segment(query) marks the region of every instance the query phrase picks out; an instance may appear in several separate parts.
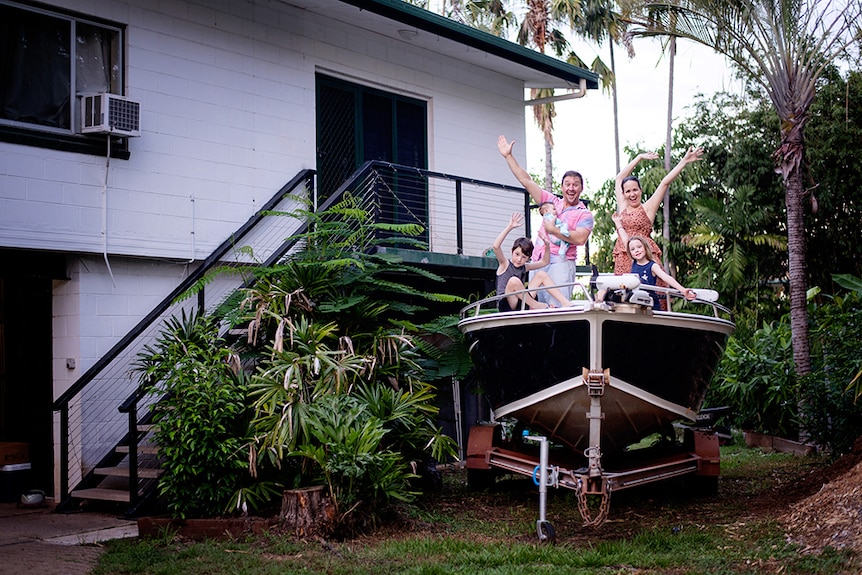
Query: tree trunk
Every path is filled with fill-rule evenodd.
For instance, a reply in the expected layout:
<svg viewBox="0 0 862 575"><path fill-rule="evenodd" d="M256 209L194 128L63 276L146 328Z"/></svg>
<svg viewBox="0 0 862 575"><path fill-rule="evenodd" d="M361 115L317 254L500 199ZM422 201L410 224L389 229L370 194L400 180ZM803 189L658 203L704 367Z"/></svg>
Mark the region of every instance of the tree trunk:
<svg viewBox="0 0 862 575"><path fill-rule="evenodd" d="M788 268L792 346L796 374L801 377L810 373L810 346L808 328L807 297L807 264L806 260L807 240L804 221L806 192L803 185L802 163L804 156L804 127L806 119L807 105L796 108L792 119L781 118L783 127L781 145L775 153L776 166L784 181L788 245Z"/></svg>
<svg viewBox="0 0 862 575"><path fill-rule="evenodd" d="M335 514L335 508L325 490L325 486L314 486L305 488L284 491L279 519L283 528L293 531L296 536L303 537L328 534L334 526Z"/></svg>
<svg viewBox="0 0 862 575"><path fill-rule="evenodd" d="M671 169L672 133L674 69L676 45L676 37L671 37L669 41L669 73L668 96L665 157L665 169L668 173ZM663 250L664 260L664 266L667 272L672 276L676 276L673 262L670 258L669 254L670 238L670 186L665 193L663 204L663 236L666 245Z"/></svg>
<svg viewBox="0 0 862 575"><path fill-rule="evenodd" d="M610 60L612 75L612 91L613 107L614 129L615 154L616 168L616 173L619 173L621 169L621 157L619 130L618 100L615 64L615 60L613 46L613 39L609 40L610 52Z"/></svg>
<svg viewBox="0 0 862 575"><path fill-rule="evenodd" d="M806 260L807 244L804 222L804 193L801 170L797 167L789 173L785 183L785 199L787 214L788 252L788 273L790 288L790 312L793 354L796 374L800 376L807 375L810 371L810 346L808 332L807 293L807 264Z"/></svg>

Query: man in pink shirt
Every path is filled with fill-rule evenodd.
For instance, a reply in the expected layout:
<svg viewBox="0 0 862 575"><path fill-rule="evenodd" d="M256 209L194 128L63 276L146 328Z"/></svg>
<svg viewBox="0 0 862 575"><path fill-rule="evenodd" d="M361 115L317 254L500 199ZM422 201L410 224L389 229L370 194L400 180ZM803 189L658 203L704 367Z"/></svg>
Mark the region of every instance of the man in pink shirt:
<svg viewBox="0 0 862 575"><path fill-rule="evenodd" d="M594 221L593 215L579 199L583 188L583 179L580 173L573 171L568 171L563 175L562 184L563 197L561 198L541 188L517 162L511 152L515 141L509 142L502 134L498 139L498 149L515 177L526 190L537 205L549 201L554 203L557 217L566 223L569 235L564 237L553 221L542 220L545 233L573 245L584 245L593 229ZM577 249L568 249L563 257L559 256L559 243L550 243L551 257L547 271L556 285L576 282L576 265ZM567 297L571 298L572 288L571 285L559 288ZM559 306L564 306L568 302L557 302ZM550 298L552 304L557 300Z"/></svg>

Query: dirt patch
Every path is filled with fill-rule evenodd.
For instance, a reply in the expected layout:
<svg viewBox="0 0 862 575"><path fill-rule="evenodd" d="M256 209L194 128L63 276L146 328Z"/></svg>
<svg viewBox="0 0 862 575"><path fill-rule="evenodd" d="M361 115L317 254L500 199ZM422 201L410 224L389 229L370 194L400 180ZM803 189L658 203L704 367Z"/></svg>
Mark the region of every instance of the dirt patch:
<svg viewBox="0 0 862 575"><path fill-rule="evenodd" d="M818 553L828 546L837 549L848 549L858 553L862 552L862 437L854 446L853 453L836 462L829 470L828 478L817 492L791 505L790 510L779 518L787 531L787 539L803 547L803 553Z"/></svg>
<svg viewBox="0 0 862 575"><path fill-rule="evenodd" d="M594 543L632 537L647 529L675 531L706 525L721 525L732 538L740 526L755 521L774 519L784 526L787 538L809 552L821 552L826 546L862 552L862 453L861 449L832 463L820 457L788 457L786 464L770 467L769 474L761 477L740 476L732 473L721 476L718 496L701 497L693 494L684 482L669 481L642 488L627 490L614 495L608 520L599 528L584 527L573 494L564 489L548 491L547 517L553 524L561 542ZM370 544L377 540L448 532L445 517L457 517L458 524L473 521L476 527L470 538L476 541L499 540L502 531L511 542L536 542L537 532L523 528L538 519L538 494L530 479L513 478L497 483L492 490L472 493L467 488L463 471L448 470L447 486L442 492L424 500L418 506L428 511L429 519L416 516L388 518L380 528L358 538ZM486 525L493 525L496 531L488 532Z"/></svg>

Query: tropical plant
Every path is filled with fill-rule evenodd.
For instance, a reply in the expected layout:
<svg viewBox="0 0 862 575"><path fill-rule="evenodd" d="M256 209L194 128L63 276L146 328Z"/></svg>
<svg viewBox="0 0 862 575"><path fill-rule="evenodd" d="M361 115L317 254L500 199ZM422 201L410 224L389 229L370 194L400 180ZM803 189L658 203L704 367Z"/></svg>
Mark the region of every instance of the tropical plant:
<svg viewBox="0 0 862 575"><path fill-rule="evenodd" d="M209 515L263 506L274 499L280 486L299 487L319 476L325 479L343 518L372 517L390 501L411 499L415 488L408 481L432 459L446 460L457 452L453 441L442 433L434 420L438 410L433 385L423 377L423 366L433 367L436 361L421 354L412 338L422 336L425 350L431 341L430 332L413 322L431 303L438 307L460 303L462 298L420 290L405 283L407 277L443 280L374 248L389 242L409 244L422 229L415 225L376 225L355 198L348 197L319 214L303 210L283 215L307 220L307 231L293 238L300 247L274 266L248 266L242 271L257 279L225 300L214 315L172 318L154 345L145 349L137 363L143 382L162 397L156 409L157 440L168 461L161 490L170 496L174 516ZM228 346L218 332L245 325L247 337Z"/></svg>
<svg viewBox="0 0 862 575"><path fill-rule="evenodd" d="M806 227L809 251L817 257L809 258L808 267L811 284L818 286L830 294L838 292L842 286L833 280L834 274L862 276L862 242L858 241L858 224L862 219L862 202L857 201L858 191L862 186L862 167L858 161L859 142L862 142L862 72L851 70L843 74L835 67L829 67L818 84L818 95L811 108L811 118L806 133L806 155L813 179L819 184L816 189L818 210L810 215Z"/></svg>
<svg viewBox="0 0 862 575"><path fill-rule="evenodd" d="M811 371L810 342L808 335L805 212L805 202L812 202L814 197L804 182L805 130L818 79L828 65L851 48L858 49L862 4L857 0L842 3L814 0L742 0L732 3L715 0L681 0L674 2L648 0L633 6L634 35L664 35L684 37L708 46L725 55L750 79L760 85L771 101L779 118L780 143L775 153L775 165L784 182L787 224L791 319L795 370L802 377Z"/></svg>
<svg viewBox="0 0 862 575"><path fill-rule="evenodd" d="M250 329L246 345L257 352L256 367L248 388L253 407L251 456L252 472L279 479L284 485L303 486L316 479L326 481L341 521L358 521L357 517L372 516L388 502L413 496L405 481L429 459L446 460L456 453L454 442L440 431L434 420L438 410L433 386L425 378L419 362L431 366L433 360L420 354L414 340L430 333L411 321L426 310L425 303L452 304L463 301L456 297L422 291L401 281L410 273L432 279L441 279L372 248L382 241L403 243L405 238L394 235L382 240L376 232L380 230L350 198L323 214L318 214L302 239L305 248L274 267L256 272L262 280L245 290L239 320ZM415 226L386 226L385 232L419 233ZM344 407L345 413L333 413L337 406Z"/></svg>
<svg viewBox="0 0 862 575"><path fill-rule="evenodd" d="M169 318L153 345L145 347L138 358L137 367L141 379L158 399L154 404L153 422L163 473L159 480L159 491L167 500L167 507L174 518L219 515L231 507L231 498L247 476L246 437L246 383L236 356L218 335L219 325L212 317L183 311L182 316ZM252 490L251 502L256 502L254 494L261 494Z"/></svg>
<svg viewBox="0 0 862 575"><path fill-rule="evenodd" d="M452 439L442 433L436 425L434 418L438 410L435 404L435 393L433 387L423 382L417 381L412 389L396 389L386 386L361 385L354 396L363 403L368 412L381 421L388 434L383 443L390 449L401 454L403 459L416 469L431 462L443 461L450 457L456 448Z"/></svg>
<svg viewBox="0 0 862 575"><path fill-rule="evenodd" d="M823 448L836 457L846 453L852 448L862 421L862 405L857 402L857 382L861 373L862 358L857 343L862 340L862 279L840 274L834 280L854 291L841 295L827 296L824 304L818 304L811 298L812 371L805 377L797 377L793 372L787 314L777 324L766 324L750 336L737 333L732 337L718 370L707 401L711 405L731 405L734 411L733 424L739 427L794 438L797 424L807 440Z"/></svg>
<svg viewBox="0 0 862 575"><path fill-rule="evenodd" d="M856 240L856 229L862 218L862 203L855 201L855 192L862 184L862 167L855 159L854 152L862 136L862 74L851 71L843 75L830 66L818 82L818 96L812 104L809 124L806 130L806 156L812 181L816 182L818 211L807 215L806 228L809 251L817 256L808 258L807 265L810 285L817 285L826 294L836 294L841 289L832 279L835 272L862 276L862 244ZM708 152L706 160L699 165L701 181L696 194L723 197L724 190L733 190L746 185L754 187L753 203L769 215L762 223L765 233L786 235L783 200L784 194L780 179L776 177L771 153L778 145L778 120L769 102L758 91L749 91L742 95L716 94L708 98L699 97L676 128L678 141L698 141ZM761 282L786 282L786 253L761 250L756 253ZM696 214L688 212L684 198L677 198L674 204L674 231L674 235L688 233ZM685 266L686 253L675 253L675 258Z"/></svg>
<svg viewBox="0 0 862 575"><path fill-rule="evenodd" d="M324 396L308 406L303 422L310 435L288 454L293 457L301 457L314 464L313 473L319 473L328 490L336 515L335 524L342 526L365 517L375 520L379 512L394 500L410 501L418 494L410 489L409 480L413 477L407 464L397 451L385 447L384 440L389 433L382 420L372 414L359 397L333 394Z"/></svg>
<svg viewBox="0 0 862 575"><path fill-rule="evenodd" d="M749 91L742 96L721 93L697 99L676 129L678 142L696 142L708 150L706 160L698 164L698 184L674 201L673 236L688 239L692 229L700 223L700 217L694 208L700 198L715 198L718 202L734 203L735 190L745 187L753 189L749 200L758 212L758 233L786 237L782 199L784 195L780 179L775 177L771 153L778 144L778 121L770 104L758 91ZM855 239L855 230L862 216L862 205L854 201L855 191L862 183L862 167L853 160L852 151L862 135L862 75L850 71L845 78L831 67L818 82L818 97L812 105L809 127L806 131L806 152L812 179L817 182L818 211L808 215L806 227L811 254L818 254L807 261L810 282L822 289L820 298L840 292L840 287L832 278L836 271L858 275L862 272L862 244ZM732 287L727 277L719 278L729 286L720 289L735 295L733 304L738 330L752 331L763 323L775 320L787 312L787 252L763 246L748 245L748 259L756 264L746 269L744 285ZM699 269L716 270L720 261L701 249L693 250L687 242L678 249L675 241L670 247L683 275L690 276Z"/></svg>
<svg viewBox="0 0 862 575"><path fill-rule="evenodd" d="M566 0L518 0L513 2L504 0L452 0L442 2L440 12L448 17L481 30L506 38L511 29L515 29L515 41L524 46L530 46L542 53L550 52L572 65L587 68L586 64L573 49L567 33L572 32L600 43L606 38L618 43L620 39L620 22L607 0ZM530 94L534 119L542 133L545 146L545 172L542 184L544 188L550 190L554 181L552 160L554 119L556 115L554 100L567 97L555 94L554 89L532 88ZM604 89L615 88L612 69L603 62L599 56L589 66L590 70L598 75ZM516 11L524 14L519 23L515 15Z"/></svg>
<svg viewBox="0 0 862 575"><path fill-rule="evenodd" d="M862 299L862 278L846 274L836 274L833 278L836 283L851 291L853 295L857 300ZM857 352L855 361L857 365L858 370L847 385L847 391L853 392L854 402L858 402L859 398L862 397L862 358Z"/></svg>
<svg viewBox="0 0 862 575"><path fill-rule="evenodd" d="M626 26L624 18L616 11L614 2L610 0L580 0L580 12L575 25L575 32L582 37L592 41L600 47L608 39L610 69L597 57L591 65L591 70L599 74L602 79L603 88L611 92L613 107L615 164L617 173L621 167L620 155L619 124L616 69L614 45L622 44ZM630 42L626 47L629 59L634 57L634 50Z"/></svg>
<svg viewBox="0 0 862 575"><path fill-rule="evenodd" d="M308 430L305 424L308 406L325 396L350 393L366 366L365 358L345 350L331 347L339 342L335 324L320 325L303 318L281 322L272 344L268 349L269 355L261 361L257 371L251 378L249 393L255 413L251 428L257 443L257 451L267 454L273 464L278 466L286 453L308 439Z"/></svg>
<svg viewBox="0 0 862 575"><path fill-rule="evenodd" d="M740 290L754 288L759 280L756 273L757 255L754 246L764 246L777 251L786 251L786 238L765 232L763 224L768 214L753 202L755 191L751 186L743 186L738 189L729 191L720 198L715 196L703 197L694 200L693 205L698 217L698 222L687 237L683 238L684 243L704 250L703 265L696 270L694 277L697 285L707 285L714 286L723 293L732 293L734 305L738 300Z"/></svg>
<svg viewBox="0 0 862 575"><path fill-rule="evenodd" d="M667 246L682 278L689 278L690 285L710 285L728 297L722 301L733 309L739 335L746 338L765 323L776 321L787 312L786 283L786 233L781 206L782 191L775 175L770 153L776 142L774 113L751 93L748 98L719 93L708 97L699 97L690 108L688 117L678 124L675 135L679 144L696 143L708 150L705 160L698 163L692 173L684 172L681 177L693 176L682 194L675 194L672 206L672 236L678 239ZM731 248L737 241L746 256L726 265L724 258L737 252ZM722 267L739 268L743 261L742 274L735 273L733 278L720 272ZM749 241L755 236L784 240L776 248L770 247L775 242ZM692 240L695 233L702 233L707 229L713 230L698 238L704 245L694 247ZM713 215L705 220L702 214L705 207ZM754 210L750 220L746 209Z"/></svg>
<svg viewBox="0 0 862 575"><path fill-rule="evenodd" d="M814 443L828 448L835 457L850 452L862 426L862 405L856 401L857 397L852 391L855 382L859 377L862 358L858 345L862 338L862 292L851 292L833 297L825 304L816 306L812 313L812 372L802 380L800 387L801 402L804 407L800 412L803 428Z"/></svg>
<svg viewBox="0 0 862 575"><path fill-rule="evenodd" d="M798 434L797 400L798 380L793 369L791 334L787 321L782 321L772 324L765 324L746 340L733 335L728 343L706 400L707 406L732 406L731 423L734 427L788 438L796 438Z"/></svg>
<svg viewBox="0 0 862 575"><path fill-rule="evenodd" d="M595 31L594 21L601 18L611 27L612 12L605 7L593 9L593 20L588 24L582 17L581 0L526 0L526 12L519 27L516 37L518 43L525 46L533 46L544 54L549 47L556 56L564 58L568 63L586 68L584 61L572 50L566 31ZM553 139L553 120L556 115L554 90L533 88L530 94L535 122L543 134L545 147L545 176L544 189L551 189L553 179L553 163L552 159ZM593 71L599 74L605 87L609 87L613 80L611 70L597 57L592 64ZM603 36L597 33L593 40L600 40Z"/></svg>
<svg viewBox="0 0 862 575"><path fill-rule="evenodd" d="M499 36L515 25L516 20L514 14L508 10L505 0L443 0L440 4L440 13L452 19L479 29ZM426 4L423 8L428 9Z"/></svg>

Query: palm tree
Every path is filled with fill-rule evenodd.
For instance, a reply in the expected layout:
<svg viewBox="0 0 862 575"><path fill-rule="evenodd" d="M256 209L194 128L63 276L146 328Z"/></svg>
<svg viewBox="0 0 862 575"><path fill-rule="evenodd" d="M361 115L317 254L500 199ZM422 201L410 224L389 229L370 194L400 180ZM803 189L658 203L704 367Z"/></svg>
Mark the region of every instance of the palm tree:
<svg viewBox="0 0 862 575"><path fill-rule="evenodd" d="M600 47L605 40L609 40L609 50L610 70L606 68L599 58L594 61L591 70L600 74L603 80L603 88L610 88L613 104L614 133L616 173L619 173L621 167L617 89L614 45L622 43L625 29L625 22L619 13L615 11L612 0L581 0L581 14L575 29L579 35L595 42ZM626 46L629 58L634 57L633 45L629 42ZM604 78L608 79L606 84Z"/></svg>
<svg viewBox="0 0 862 575"><path fill-rule="evenodd" d="M731 292L735 293L734 302L738 301L739 291L750 287L745 285L747 274L758 282L757 274L750 274L755 246L765 246L778 251L785 251L787 246L786 238L763 232L769 217L766 211L756 205L753 198L755 191L752 186L743 186L722 197L706 197L695 199L693 205L698 222L683 240L685 244L702 249L704 257L695 274L698 284L713 285L723 293Z"/></svg>
<svg viewBox="0 0 862 575"><path fill-rule="evenodd" d="M525 46L533 45L543 54L547 47L551 47L557 56L564 56L569 48L569 43L564 32L556 26L566 23L573 28L580 11L580 0L526 0L527 11L521 23L517 36L518 43ZM553 102L533 105L534 118L544 137L545 149L545 189L552 189L553 179L552 151L553 145L553 120L556 115ZM535 89L531 89L531 100L553 96L553 90Z"/></svg>
<svg viewBox="0 0 862 575"><path fill-rule="evenodd" d="M510 28L517 26L516 42L524 46L533 46L544 54L549 47L557 57L564 58L568 63L587 69L586 63L572 50L565 28L600 44L605 37L611 37L612 43L621 41L621 19L611 9L611 0L517 0L515 4L526 4L525 14L519 26L507 0L443 0L438 6L441 14L458 21L505 38ZM531 89L530 99L542 102L533 106L534 118L544 137L545 149L545 189L552 189L553 179L553 164L552 159L554 119L556 115L553 101L554 89ZM599 76L604 89L614 88L615 124L617 162L619 165L619 140L616 119L616 95L613 72L613 48L611 46L611 69L599 57L595 58L589 68ZM415 0L414 3L424 5L428 3Z"/></svg>
<svg viewBox="0 0 862 575"><path fill-rule="evenodd" d="M787 218L788 262L790 289L790 310L794 361L797 374L803 377L811 371L806 294L807 288L805 217L805 202L814 198L804 184L804 131L815 94L816 82L827 66L852 47L858 48L862 0L849 0L838 4L830 0L682 0L677 3L648 0L635 7L633 35L667 35L687 38L712 48L729 58L749 78L761 86L772 102L780 122L780 144L774 155L776 170L783 177Z"/></svg>
<svg viewBox="0 0 862 575"><path fill-rule="evenodd" d="M508 10L503 0L442 0L439 6L440 13L449 18L473 27L502 37L508 29L516 25L514 14Z"/></svg>

